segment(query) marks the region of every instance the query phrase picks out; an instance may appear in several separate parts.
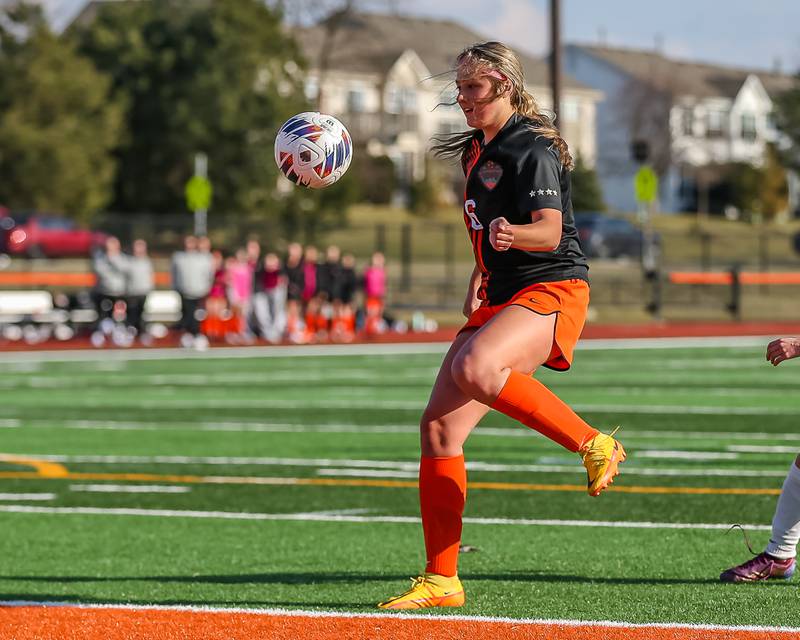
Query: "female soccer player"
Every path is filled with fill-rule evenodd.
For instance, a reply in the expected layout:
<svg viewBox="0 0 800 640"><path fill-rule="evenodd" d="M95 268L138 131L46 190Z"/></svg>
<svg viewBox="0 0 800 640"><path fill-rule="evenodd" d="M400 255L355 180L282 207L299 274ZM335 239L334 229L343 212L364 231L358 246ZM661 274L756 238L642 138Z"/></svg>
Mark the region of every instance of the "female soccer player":
<svg viewBox="0 0 800 640"><path fill-rule="evenodd" d="M791 466L785 479L772 521L772 532L769 543L764 551L750 560L721 572L720 579L724 582L750 582L774 579L790 579L795 572L797 548L800 537L800 454ZM767 348L766 359L775 366L788 359L800 357L800 337L783 337L770 342Z"/></svg>
<svg viewBox="0 0 800 640"><path fill-rule="evenodd" d="M421 421L420 503L427 559L426 568L407 591L378 605L382 609L413 609L438 606L462 606L466 595L456 573L466 491L466 474L462 445L491 407L519 421L581 456L588 473L588 493L595 497L610 484L626 454L617 440L592 428L531 374L541 365L558 370L569 369L574 347L583 326L589 299L588 266L577 239L570 198L571 155L549 116L540 111L533 97L525 91L522 67L514 52L501 43L489 42L469 47L458 56L456 68L457 100L472 130L440 140L433 150L443 157L460 157L466 178L464 217L476 261L464 304L465 323L445 357Z"/></svg>

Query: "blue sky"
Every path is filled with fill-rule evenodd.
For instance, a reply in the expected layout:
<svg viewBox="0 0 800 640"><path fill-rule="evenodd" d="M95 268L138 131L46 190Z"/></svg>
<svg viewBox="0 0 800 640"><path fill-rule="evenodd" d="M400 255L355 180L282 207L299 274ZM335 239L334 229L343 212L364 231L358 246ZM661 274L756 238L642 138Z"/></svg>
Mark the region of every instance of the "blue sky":
<svg viewBox="0 0 800 640"><path fill-rule="evenodd" d="M658 2L651 0L561 0L562 36L565 42L598 43L603 36L607 45L654 49L660 39L663 53L674 57L741 67L771 69L777 57L784 72L797 72L800 68L800 0L673 0ZM543 54L549 45L549 0L397 0L397 4L411 13L454 19L458 17L471 28L481 33L536 54Z"/></svg>
<svg viewBox="0 0 800 640"><path fill-rule="evenodd" d="M800 70L800 0L670 0L666 3L647 0L561 0L564 42L597 43L603 39L607 45L653 49L659 41L664 53L674 57L748 68L772 69L778 59L782 71L794 73ZM392 5L402 12L458 20L490 39L498 39L534 54L544 54L549 44L548 12L550 0L391 0L367 0L370 6ZM41 0L57 23L62 23L80 9L86 0Z"/></svg>

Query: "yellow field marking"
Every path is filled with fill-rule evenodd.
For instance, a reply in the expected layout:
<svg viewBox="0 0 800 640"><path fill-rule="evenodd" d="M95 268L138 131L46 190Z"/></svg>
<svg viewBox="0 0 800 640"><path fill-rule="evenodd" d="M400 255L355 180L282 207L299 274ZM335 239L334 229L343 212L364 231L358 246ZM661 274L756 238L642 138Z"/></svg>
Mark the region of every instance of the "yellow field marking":
<svg viewBox="0 0 800 640"><path fill-rule="evenodd" d="M0 455L0 462L3 462L16 465L21 465L33 467L36 471L36 476L48 478L60 478L67 477L69 473L66 467L61 464L32 458L22 457L11 455Z"/></svg>
<svg viewBox="0 0 800 640"><path fill-rule="evenodd" d="M52 465L63 468L63 472L58 475L46 475L28 472L0 472L0 478L31 479L43 479L41 478L76 480L147 482L161 482L183 484L230 484L255 485L332 486L370 487L389 488L410 488L417 489L417 481L362 479L302 478L172 475L168 474L71 472L58 465ZM643 494L744 495L780 495L781 489L748 488L665 487L649 486L614 486L607 490L617 492ZM585 492L587 487L580 485L540 484L487 482L471 482L468 488L507 491L552 491Z"/></svg>

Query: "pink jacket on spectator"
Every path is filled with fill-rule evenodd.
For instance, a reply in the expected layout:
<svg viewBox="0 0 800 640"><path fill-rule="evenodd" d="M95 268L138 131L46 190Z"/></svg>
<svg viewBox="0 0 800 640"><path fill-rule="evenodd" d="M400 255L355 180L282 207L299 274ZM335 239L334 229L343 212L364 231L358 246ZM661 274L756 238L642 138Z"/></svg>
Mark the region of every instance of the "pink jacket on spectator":
<svg viewBox="0 0 800 640"><path fill-rule="evenodd" d="M253 286L253 271L249 264L237 262L229 267L229 279L231 301L235 304L243 304L248 302L251 298Z"/></svg>
<svg viewBox="0 0 800 640"><path fill-rule="evenodd" d="M317 293L317 266L315 263L305 262L303 267L304 269L304 281L303 300L308 301Z"/></svg>
<svg viewBox="0 0 800 640"><path fill-rule="evenodd" d="M372 298L384 298L386 294L386 275L384 269L375 267L369 267L365 270L364 277L364 291L366 296Z"/></svg>

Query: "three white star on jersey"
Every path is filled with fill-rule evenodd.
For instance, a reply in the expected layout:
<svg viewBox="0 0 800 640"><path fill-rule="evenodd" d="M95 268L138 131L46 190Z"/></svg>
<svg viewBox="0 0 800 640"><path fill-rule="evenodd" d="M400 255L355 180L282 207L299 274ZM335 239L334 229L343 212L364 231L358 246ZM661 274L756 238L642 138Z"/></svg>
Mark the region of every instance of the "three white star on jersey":
<svg viewBox="0 0 800 640"><path fill-rule="evenodd" d="M543 195L554 195L552 196L558 195L557 190L547 189L539 189L530 191L529 196L533 197L536 195L542 196Z"/></svg>

